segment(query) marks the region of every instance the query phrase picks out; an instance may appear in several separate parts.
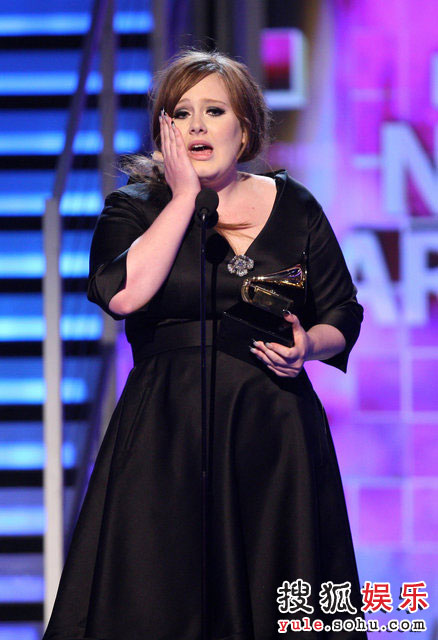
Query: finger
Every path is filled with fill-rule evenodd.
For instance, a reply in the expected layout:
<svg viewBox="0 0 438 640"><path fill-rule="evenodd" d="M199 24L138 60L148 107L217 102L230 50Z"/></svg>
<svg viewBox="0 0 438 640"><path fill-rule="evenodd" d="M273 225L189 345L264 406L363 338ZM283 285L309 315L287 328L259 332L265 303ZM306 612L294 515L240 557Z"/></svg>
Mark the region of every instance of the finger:
<svg viewBox="0 0 438 640"><path fill-rule="evenodd" d="M284 361L286 361L287 365L289 366L302 358L302 353L298 346L294 346L289 348L285 347L287 351L287 356L279 354L278 357L282 357ZM265 345L267 350L266 353L272 357L273 352L278 354L278 352L272 348L273 343L267 343L271 345L271 348ZM278 345L279 347L283 347L285 345Z"/></svg>
<svg viewBox="0 0 438 640"><path fill-rule="evenodd" d="M296 369L288 368L283 368L272 365L266 365L266 367L274 371L279 374L290 377L294 377L298 374Z"/></svg>
<svg viewBox="0 0 438 640"><path fill-rule="evenodd" d="M303 362L299 362L301 363L296 363L286 368L273 365L265 365L270 369L283 376L291 377L293 378L297 377L303 368Z"/></svg>
<svg viewBox="0 0 438 640"><path fill-rule="evenodd" d="M277 367L284 368L288 368L289 364L285 361L277 356L274 356L265 351L261 349L255 349L255 347L252 351L256 357L257 357L266 364L268 364Z"/></svg>
<svg viewBox="0 0 438 640"><path fill-rule="evenodd" d="M169 159L170 152L169 143L168 126L164 116L162 116L160 121L161 123L161 128L162 150L165 161Z"/></svg>
<svg viewBox="0 0 438 640"><path fill-rule="evenodd" d="M265 353L258 349L252 348L251 350L254 355L269 368L276 372L283 374L289 377L296 377L301 370L303 366L304 362L298 359L296 361L290 362L286 364L279 364L271 360Z"/></svg>
<svg viewBox="0 0 438 640"><path fill-rule="evenodd" d="M275 365L282 366L289 366L289 361L282 356L278 355L275 351L271 350L264 345L263 345L258 349L265 357L271 363Z"/></svg>
<svg viewBox="0 0 438 640"><path fill-rule="evenodd" d="M256 346L262 349L267 353L272 356L273 352L276 354L283 359L290 359L290 354L292 347L287 347L287 346L272 342L262 342L260 341L256 343Z"/></svg>
<svg viewBox="0 0 438 640"><path fill-rule="evenodd" d="M181 147L185 145L178 145L176 130L176 125L175 127L174 121L168 118L167 122L168 126L169 136L170 150L172 157L174 161L180 163L182 159L181 151L182 151Z"/></svg>
<svg viewBox="0 0 438 640"><path fill-rule="evenodd" d="M177 127L174 122L173 128L172 126L174 132L176 143L178 150L184 150L187 156L187 154L186 149L182 134L178 127Z"/></svg>
<svg viewBox="0 0 438 640"><path fill-rule="evenodd" d="M254 342L254 346L264 353L274 364L288 367L302 357L300 350L296 346L290 347L276 343L264 343L260 341L258 342Z"/></svg>
<svg viewBox="0 0 438 640"><path fill-rule="evenodd" d="M164 144L164 140L163 123L161 115L159 117L160 138L160 149L163 156L164 154L164 150L163 148Z"/></svg>
<svg viewBox="0 0 438 640"><path fill-rule="evenodd" d="M298 338L300 334L304 331L303 327L302 327L299 319L296 315L292 314L289 312L284 312L284 320L292 325L291 327L295 342L298 341L294 338Z"/></svg>
<svg viewBox="0 0 438 640"><path fill-rule="evenodd" d="M185 142L183 136L181 132L176 125L173 128L175 139L176 149L179 159L186 161L192 165L191 161L189 157Z"/></svg>
<svg viewBox="0 0 438 640"><path fill-rule="evenodd" d="M293 379L297 377L302 369L292 369L284 370L268 365L267 368L269 369L278 376L281 377L285 377Z"/></svg>
<svg viewBox="0 0 438 640"><path fill-rule="evenodd" d="M269 369L278 376L281 377L296 377L294 376L288 375L287 373L277 370L276 368L269 365L267 365L268 370Z"/></svg>
<svg viewBox="0 0 438 640"><path fill-rule="evenodd" d="M168 133L169 139L170 149L173 155L176 157L176 138L174 129L174 125L172 126L173 121L170 118L167 114L166 114L165 118L168 129Z"/></svg>
<svg viewBox="0 0 438 640"><path fill-rule="evenodd" d="M300 365L294 364L296 363L286 365L274 363L264 352L259 349L253 347L249 349L255 356L269 368L276 373L282 376L293 377L297 376L302 367L302 362Z"/></svg>
<svg viewBox="0 0 438 640"><path fill-rule="evenodd" d="M283 318L288 322L296 326L300 326L300 322L297 316L293 314L290 311L286 310L283 313Z"/></svg>

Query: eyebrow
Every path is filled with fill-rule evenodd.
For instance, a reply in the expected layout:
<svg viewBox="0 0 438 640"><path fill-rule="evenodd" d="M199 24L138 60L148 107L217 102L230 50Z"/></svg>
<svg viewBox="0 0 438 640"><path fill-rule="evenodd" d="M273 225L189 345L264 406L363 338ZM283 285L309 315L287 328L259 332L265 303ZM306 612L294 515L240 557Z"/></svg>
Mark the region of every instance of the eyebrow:
<svg viewBox="0 0 438 640"><path fill-rule="evenodd" d="M215 98L205 98L200 101L207 103L211 103L211 102L223 104L223 105L227 106L227 103L222 101ZM178 105L182 103L189 102L190 102L190 100L186 98L179 100L177 104Z"/></svg>

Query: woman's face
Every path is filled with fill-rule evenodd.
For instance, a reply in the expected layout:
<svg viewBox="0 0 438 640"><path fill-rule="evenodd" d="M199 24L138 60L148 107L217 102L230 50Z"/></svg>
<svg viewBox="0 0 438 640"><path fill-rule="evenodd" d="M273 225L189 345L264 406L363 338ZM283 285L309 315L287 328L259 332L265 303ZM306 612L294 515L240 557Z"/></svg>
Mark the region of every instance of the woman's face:
<svg viewBox="0 0 438 640"><path fill-rule="evenodd" d="M188 154L201 181L205 183L220 184L232 178L236 169L237 157L242 145L245 141L245 135L232 108L227 90L221 78L216 74L210 74L187 91L180 99L175 107L173 115L176 127L181 131Z"/></svg>

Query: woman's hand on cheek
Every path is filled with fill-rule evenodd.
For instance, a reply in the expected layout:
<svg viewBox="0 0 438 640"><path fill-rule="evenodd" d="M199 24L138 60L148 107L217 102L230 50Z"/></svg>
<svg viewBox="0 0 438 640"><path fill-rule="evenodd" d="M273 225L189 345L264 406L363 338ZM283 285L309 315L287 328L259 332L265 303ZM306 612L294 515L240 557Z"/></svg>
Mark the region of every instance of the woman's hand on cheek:
<svg viewBox="0 0 438 640"><path fill-rule="evenodd" d="M167 114L160 115L160 126L161 148L164 161L165 174L165 178L172 191L173 197L184 195L197 195L201 188L200 182L195 170L187 153L183 138L181 133Z"/></svg>
<svg viewBox="0 0 438 640"><path fill-rule="evenodd" d="M291 314L285 315L285 320L291 322L294 340L294 346L288 347L274 342L270 343L266 343L259 341L255 341L251 351L272 371L277 375L281 377L296 377L301 371L305 361L308 359L312 351L312 345L311 338L301 325L297 316Z"/></svg>

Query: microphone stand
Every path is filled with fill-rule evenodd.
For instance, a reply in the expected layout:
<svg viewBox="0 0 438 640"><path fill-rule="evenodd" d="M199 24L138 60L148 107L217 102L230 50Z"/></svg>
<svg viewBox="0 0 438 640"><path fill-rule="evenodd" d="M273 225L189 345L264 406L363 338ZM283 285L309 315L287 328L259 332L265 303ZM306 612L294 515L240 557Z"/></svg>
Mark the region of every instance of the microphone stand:
<svg viewBox="0 0 438 640"><path fill-rule="evenodd" d="M210 614L208 596L208 551L209 529L209 500L210 466L209 452L210 440L209 426L207 418L207 377L206 354L206 230L216 224L218 218L216 210L218 202L217 193L209 189L202 189L196 198L195 209L201 224L200 278L200 293L201 381L201 466L202 536L201 583L201 640L210 640Z"/></svg>
<svg viewBox="0 0 438 640"><path fill-rule="evenodd" d="M209 640L209 618L208 595L208 535L209 507L208 501L209 467L208 449L210 436L207 419L207 379L206 356L206 287L205 283L206 249L206 216L202 213L201 222L201 253L200 276L200 308L201 330L201 467L202 511L202 580L201 591L202 613L202 640Z"/></svg>

